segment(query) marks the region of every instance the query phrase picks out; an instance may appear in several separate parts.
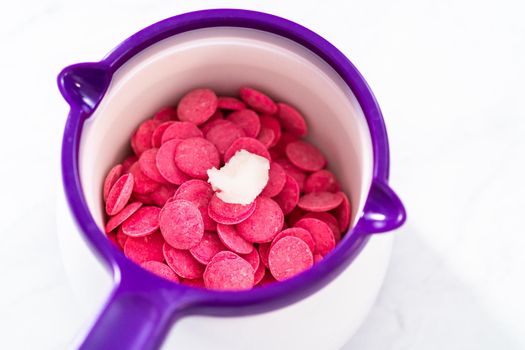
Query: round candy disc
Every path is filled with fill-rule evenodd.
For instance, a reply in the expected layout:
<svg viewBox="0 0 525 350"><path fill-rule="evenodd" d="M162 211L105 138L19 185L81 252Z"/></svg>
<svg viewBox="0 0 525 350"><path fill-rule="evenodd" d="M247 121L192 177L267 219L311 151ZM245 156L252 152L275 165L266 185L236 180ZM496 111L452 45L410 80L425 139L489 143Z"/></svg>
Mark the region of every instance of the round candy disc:
<svg viewBox="0 0 525 350"><path fill-rule="evenodd" d="M279 281L283 281L292 277L309 268L313 265L313 256L311 251L307 244L299 238L292 236L288 236L282 238L271 247L268 258L269 268L274 278Z"/></svg>
<svg viewBox="0 0 525 350"><path fill-rule="evenodd" d="M246 108L246 105L241 101L236 98L227 96L220 96L222 97L218 97L218 108L222 109L231 110L242 110Z"/></svg>
<svg viewBox="0 0 525 350"><path fill-rule="evenodd" d="M255 202L255 210L249 218L236 225L237 232L247 241L261 243L271 241L275 236L283 228L284 218L283 212L277 203L270 198L259 196Z"/></svg>
<svg viewBox="0 0 525 350"><path fill-rule="evenodd" d="M209 216L218 223L229 225L237 224L245 220L251 216L255 209L256 205L255 201L247 205L231 203L227 203L218 198L216 194L214 194L209 202L208 211Z"/></svg>
<svg viewBox="0 0 525 350"><path fill-rule="evenodd" d="M119 179L123 172L123 166L120 164L118 164L111 168L106 177L104 181L103 188L103 198L105 202L111 188L118 179Z"/></svg>
<svg viewBox="0 0 525 350"><path fill-rule="evenodd" d="M133 190L134 184L134 176L130 174L123 175L114 183L109 192L106 201L106 213L111 216L116 214L124 208L128 202L131 196Z"/></svg>
<svg viewBox="0 0 525 350"><path fill-rule="evenodd" d="M231 121L241 127L244 131L247 137L255 138L259 134L261 127L261 123L258 115L253 111L249 109L244 109L232 113L228 115L227 120Z"/></svg>
<svg viewBox="0 0 525 350"><path fill-rule="evenodd" d="M281 239L288 236L293 236L299 238L305 242L308 246L312 252L314 252L316 244L310 232L300 227L293 227L284 230L277 234L273 241L272 240L271 246L272 246Z"/></svg>
<svg viewBox="0 0 525 350"><path fill-rule="evenodd" d="M194 279L201 278L203 274L205 266L199 263L191 254L188 250L181 250L171 247L169 244L165 243L163 247L163 252L166 262L175 272L179 277L190 279Z"/></svg>
<svg viewBox="0 0 525 350"><path fill-rule="evenodd" d="M312 236L315 242L315 251L312 253L318 253L324 256L332 250L335 246L335 239L332 231L328 225L324 222L320 220L312 218L303 218L296 223L295 227L299 227L304 229L308 231Z"/></svg>
<svg viewBox="0 0 525 350"><path fill-rule="evenodd" d="M343 232L347 230L350 223L351 215L351 207L350 202L348 197L345 193L341 192L337 193L342 197L342 201L339 207L335 209L334 213L339 223L339 227L342 233Z"/></svg>
<svg viewBox="0 0 525 350"><path fill-rule="evenodd" d="M160 233L156 232L156 233L143 237L128 237L124 244L124 254L131 260L139 265L147 261L156 261L163 262L164 258L162 248L164 241Z"/></svg>
<svg viewBox="0 0 525 350"><path fill-rule="evenodd" d="M168 244L177 249L189 249L196 246L202 239L204 231L204 227L202 217L198 208L194 203L183 200L173 200L165 205L160 212L159 219L159 224L162 235Z"/></svg>
<svg viewBox="0 0 525 350"><path fill-rule="evenodd" d="M191 122L198 126L203 123L211 117L217 109L218 101L216 94L211 89L195 89L183 96L177 107L178 120Z"/></svg>
<svg viewBox="0 0 525 350"><path fill-rule="evenodd" d="M178 168L185 173L195 178L207 179L207 170L214 167L218 168L220 164L220 156L218 151L214 144L203 138L199 137L195 137L182 140L176 149L175 158L175 163Z"/></svg>
<svg viewBox="0 0 525 350"><path fill-rule="evenodd" d="M257 90L247 87L242 87L239 92L241 99L249 106L258 112L262 113L271 114L275 114L277 111L277 106L268 96Z"/></svg>
<svg viewBox="0 0 525 350"><path fill-rule="evenodd" d="M203 236L200 242L195 246L189 250L190 252L196 260L203 264L208 264L210 261L218 252L222 251L227 250L220 240L216 233L204 232Z"/></svg>
<svg viewBox="0 0 525 350"><path fill-rule="evenodd" d="M126 220L133 214L142 206L142 202L134 202L129 204L114 216L111 217L107 222L105 228L106 234L112 231L116 228Z"/></svg>
<svg viewBox="0 0 525 350"><path fill-rule="evenodd" d="M296 109L289 105L281 102L277 103L278 109L277 115L284 129L294 135L298 137L305 137L308 131L307 125L303 116Z"/></svg>
<svg viewBox="0 0 525 350"><path fill-rule="evenodd" d="M334 209L340 205L343 201L343 197L340 193L324 192L312 192L304 195L299 199L298 206L303 209L307 211L316 212L323 212L328 211Z"/></svg>
<svg viewBox="0 0 525 350"><path fill-rule="evenodd" d="M147 149L151 148L151 141L153 132L160 123L159 121L150 119L141 123L131 138L131 146L135 154L139 156Z"/></svg>
<svg viewBox="0 0 525 350"><path fill-rule="evenodd" d="M195 179L184 182L178 189L173 197L175 199L187 200L195 204L198 208L202 216L205 231L206 230L211 231L215 231L216 227L216 223L210 217L208 213L208 205L214 193L210 184L204 181Z"/></svg>
<svg viewBox="0 0 525 350"><path fill-rule="evenodd" d="M164 122L157 126L152 135L152 141L151 139L152 147L157 148L159 148L162 144L162 137L166 129L173 124L173 121L166 121L168 122Z"/></svg>
<svg viewBox="0 0 525 350"><path fill-rule="evenodd" d="M340 186L334 174L326 169L322 169L309 175L306 179L305 183L304 192L308 193L311 192L336 192L340 190Z"/></svg>
<svg viewBox="0 0 525 350"><path fill-rule="evenodd" d="M161 262L156 261L152 260L154 261L147 261L141 264L142 267L158 276L173 282L179 283L179 278L173 270L167 265Z"/></svg>
<svg viewBox="0 0 525 350"><path fill-rule="evenodd" d="M190 177L179 169L175 163L175 154L177 147L182 140L174 139L162 144L157 153L156 160L156 165L158 170L162 177L171 183L179 185L190 179Z"/></svg>
<svg viewBox="0 0 525 350"><path fill-rule="evenodd" d="M194 124L190 122L176 121L171 124L164 132L162 136L161 143L163 144L168 141L174 139L184 139L192 137L202 137L203 135L200 129Z"/></svg>
<svg viewBox="0 0 525 350"><path fill-rule="evenodd" d="M152 192L157 189L161 184L151 179L144 174L140 168L138 161L132 165L129 170L132 175L133 173L134 181L133 193L142 194L148 194Z"/></svg>
<svg viewBox="0 0 525 350"><path fill-rule="evenodd" d="M207 140L214 144L221 155L228 149L235 140L241 137L246 136L242 128L234 123L226 120L222 120L218 122L207 131L205 136Z"/></svg>
<svg viewBox="0 0 525 350"><path fill-rule="evenodd" d="M286 177L286 181L281 192L274 197L274 200L278 203L282 210L285 215L290 214L296 206L299 200L300 192L299 186L296 180L291 176L287 174Z"/></svg>
<svg viewBox="0 0 525 350"><path fill-rule="evenodd" d="M152 206L145 206L140 208L127 219L123 222L122 227L124 233L129 236L134 237L139 237L149 235L155 232L159 227L159 218L160 208Z"/></svg>
<svg viewBox="0 0 525 350"><path fill-rule="evenodd" d="M234 226L230 225L217 224L217 233L219 238L224 245L231 250L239 254L246 254L251 253L254 249L253 244L247 241L238 234Z"/></svg>
<svg viewBox="0 0 525 350"><path fill-rule="evenodd" d="M302 170L307 171L316 171L322 169L326 165L326 161L322 153L314 146L306 141L298 140L299 141L292 142L287 145L285 149L286 155L290 162L297 167Z"/></svg>
<svg viewBox="0 0 525 350"><path fill-rule="evenodd" d="M248 137L242 137L235 140L225 152L224 155L224 162L227 162L234 156L236 152L243 149L249 152L263 157L269 160L271 160L270 154L264 145L254 138Z"/></svg>
<svg viewBox="0 0 525 350"><path fill-rule="evenodd" d="M252 289L254 282L254 271L252 266L245 260L233 252L223 251L214 256L206 268L203 278L206 287L210 289L219 290L243 290Z"/></svg>

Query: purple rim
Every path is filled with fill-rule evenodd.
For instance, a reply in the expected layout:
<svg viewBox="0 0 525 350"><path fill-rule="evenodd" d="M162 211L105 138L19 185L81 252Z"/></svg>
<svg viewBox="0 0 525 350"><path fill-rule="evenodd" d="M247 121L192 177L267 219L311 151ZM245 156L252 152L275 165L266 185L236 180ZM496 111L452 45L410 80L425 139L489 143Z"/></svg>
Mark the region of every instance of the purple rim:
<svg viewBox="0 0 525 350"><path fill-rule="evenodd" d="M227 315L249 314L268 311L297 301L315 292L328 283L349 265L366 244L370 233L385 232L401 226L406 218L406 213L399 199L387 184L389 173L389 151L387 135L381 111L367 83L351 62L336 48L317 34L293 22L271 15L252 11L228 9L219 9L193 12L169 18L152 25L131 36L117 47L102 61L95 63L82 63L65 68L58 77L59 89L71 107L64 133L62 151L62 170L65 192L73 215L95 253L112 269L117 287L110 299L107 308L122 294L133 293L144 296L148 293L155 294L169 315L150 321L143 317L135 318L136 327L145 322L171 322L175 311L179 314L196 313ZM245 292L216 292L179 285L162 280L133 264L114 248L95 223L84 199L78 171L78 152L83 123L97 106L109 84L112 74L138 52L163 39L190 30L221 26L251 28L273 33L290 39L306 47L327 62L342 78L354 93L362 108L370 130L374 154L372 187L361 219L332 253L326 256L322 263L287 281ZM380 222L375 221L374 215L366 215L380 211L388 220ZM74 84L86 87L81 95L75 88ZM157 334L152 332L150 337L160 339L165 330ZM107 327L99 318L96 325ZM128 313L126 317L135 317Z"/></svg>

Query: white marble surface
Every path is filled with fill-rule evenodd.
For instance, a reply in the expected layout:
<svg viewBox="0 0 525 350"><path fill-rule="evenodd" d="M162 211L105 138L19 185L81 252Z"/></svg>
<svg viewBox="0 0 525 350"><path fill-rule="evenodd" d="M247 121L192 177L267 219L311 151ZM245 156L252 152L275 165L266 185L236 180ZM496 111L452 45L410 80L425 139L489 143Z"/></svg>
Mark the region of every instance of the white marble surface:
<svg viewBox="0 0 525 350"><path fill-rule="evenodd" d="M525 7L522 1L389 1L364 2L350 1L167 1L103 1L25 0L17 2L2 2L0 13L0 93L3 110L0 127L0 178L2 185L0 208L0 281L0 349L63 349L70 344L82 321L59 256L54 215L54 200L58 185L59 140L68 109L58 93L54 79L61 68L74 62L98 60L119 41L148 24L168 16L195 9L215 7L243 7L279 14L310 27L342 49L363 73L374 90L387 120L392 150L392 184L406 203L410 219L396 239L391 267L379 297L367 321L344 349L525 349L525 230L522 222L525 215L525 113L523 108L525 72Z"/></svg>

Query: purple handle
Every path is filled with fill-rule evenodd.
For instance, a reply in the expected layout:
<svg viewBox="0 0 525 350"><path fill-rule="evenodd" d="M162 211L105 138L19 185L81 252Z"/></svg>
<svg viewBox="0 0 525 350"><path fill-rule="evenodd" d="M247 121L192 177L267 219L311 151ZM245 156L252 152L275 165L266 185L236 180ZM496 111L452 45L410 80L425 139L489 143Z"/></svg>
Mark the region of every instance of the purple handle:
<svg viewBox="0 0 525 350"><path fill-rule="evenodd" d="M125 286L121 282L114 290L105 306L87 335L83 340L79 348L85 350L112 350L116 349L127 350L153 350L159 348L169 329L177 316L178 306L182 305L185 298L181 294L174 300L173 290L168 293L164 289L136 290L129 286Z"/></svg>
<svg viewBox="0 0 525 350"><path fill-rule="evenodd" d="M382 233L394 230L401 226L406 220L406 211L401 201L395 192L391 189L387 183L376 180L372 184L370 190L369 195L364 208L363 213L354 231L370 234L375 233Z"/></svg>

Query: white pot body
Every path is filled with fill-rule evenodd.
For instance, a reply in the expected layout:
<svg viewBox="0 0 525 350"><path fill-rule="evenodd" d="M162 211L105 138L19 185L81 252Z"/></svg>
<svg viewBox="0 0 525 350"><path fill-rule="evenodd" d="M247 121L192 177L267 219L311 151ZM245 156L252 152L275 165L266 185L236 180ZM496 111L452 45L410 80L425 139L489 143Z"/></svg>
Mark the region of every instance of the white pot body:
<svg viewBox="0 0 525 350"><path fill-rule="evenodd" d="M285 38L256 30L233 28L213 28L196 30L171 37L155 44L135 56L117 71L104 98L84 127L79 153L80 177L86 201L96 222L103 228L102 183L106 172L129 151L129 137L140 122L149 117L161 107L174 104L184 92L196 87L209 87L221 94L235 94L239 86L251 86L269 92L271 96L296 106L302 111L309 125L310 131L308 138L324 152L329 162L330 169L336 173L351 200L353 225L362 209L371 184L373 156L369 131L361 109L354 95L338 75L325 62L303 47ZM164 344L164 348L189 349L339 349L358 328L375 300L388 264L392 242L391 234L373 236L355 261L328 285L309 297L289 306L268 313L238 317L222 317L192 316L180 319L171 330ZM63 197L58 207L59 234L65 266L81 305L90 319L95 316L109 294L112 284L111 274L90 250Z"/></svg>

